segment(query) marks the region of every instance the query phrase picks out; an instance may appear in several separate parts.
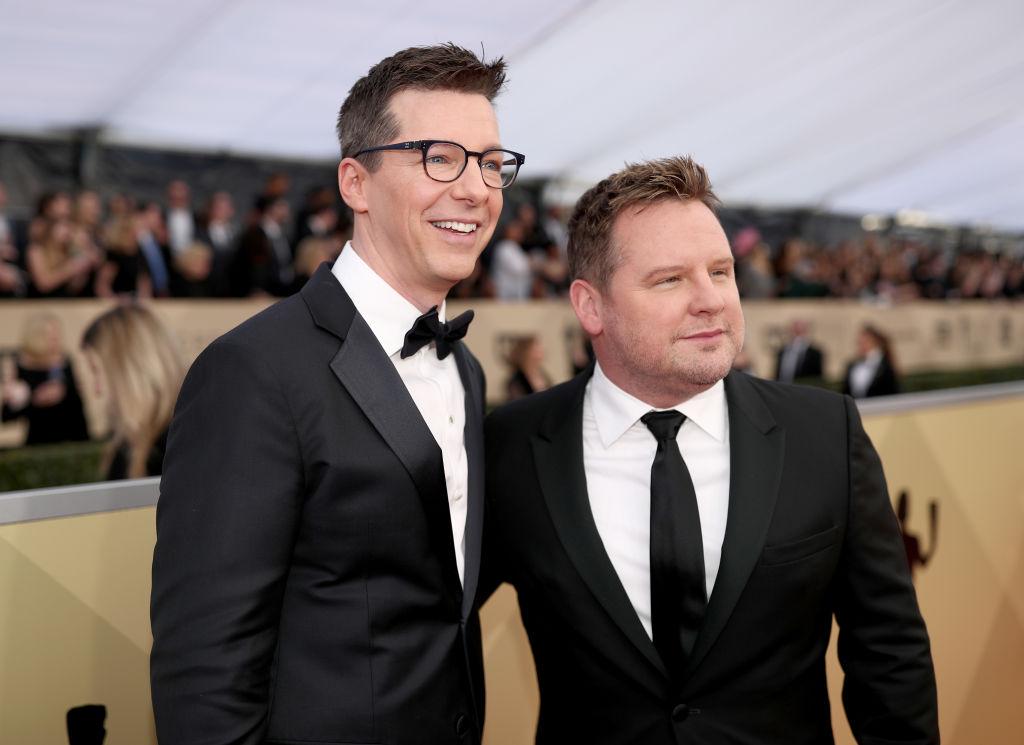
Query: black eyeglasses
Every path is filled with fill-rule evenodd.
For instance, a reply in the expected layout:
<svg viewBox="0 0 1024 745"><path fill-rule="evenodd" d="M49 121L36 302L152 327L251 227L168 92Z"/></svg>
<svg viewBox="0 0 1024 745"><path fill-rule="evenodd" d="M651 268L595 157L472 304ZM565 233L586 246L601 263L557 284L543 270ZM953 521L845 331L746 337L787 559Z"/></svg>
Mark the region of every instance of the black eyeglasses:
<svg viewBox="0 0 1024 745"><path fill-rule="evenodd" d="M477 157L484 183L489 187L501 189L507 188L515 181L520 167L525 161L525 155L511 151L500 149L491 149L480 152L469 151L460 144L448 141L426 140L418 140L367 148L355 153L353 158L368 153L386 151L420 150L425 173L432 179L440 182L453 182L463 174L470 156Z"/></svg>

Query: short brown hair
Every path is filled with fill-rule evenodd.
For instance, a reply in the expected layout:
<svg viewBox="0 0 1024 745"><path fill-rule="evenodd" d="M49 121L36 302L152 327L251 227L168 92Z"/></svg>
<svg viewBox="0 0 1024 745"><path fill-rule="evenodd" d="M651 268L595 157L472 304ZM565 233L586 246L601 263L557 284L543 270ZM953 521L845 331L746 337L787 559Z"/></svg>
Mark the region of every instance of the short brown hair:
<svg viewBox="0 0 1024 745"><path fill-rule="evenodd" d="M389 143L398 133L398 123L389 107L390 99L405 88L428 91L445 90L484 95L491 103L505 84L505 61L500 57L490 62L483 61L472 52L451 43L441 45L408 48L385 59L373 66L366 75L354 84L339 111L336 129L343 158L352 156L363 149ZM373 171L379 163L379 152L365 155L364 165Z"/></svg>
<svg viewBox="0 0 1024 745"><path fill-rule="evenodd" d="M606 178L590 189L578 200L568 225L568 255L571 277L584 279L598 286L605 286L610 279L621 258L612 245L612 230L616 219L627 210L634 207L644 207L661 201L675 199L683 201L698 200L714 212L721 204L712 189L709 177L703 167L688 157L677 156L632 164Z"/></svg>

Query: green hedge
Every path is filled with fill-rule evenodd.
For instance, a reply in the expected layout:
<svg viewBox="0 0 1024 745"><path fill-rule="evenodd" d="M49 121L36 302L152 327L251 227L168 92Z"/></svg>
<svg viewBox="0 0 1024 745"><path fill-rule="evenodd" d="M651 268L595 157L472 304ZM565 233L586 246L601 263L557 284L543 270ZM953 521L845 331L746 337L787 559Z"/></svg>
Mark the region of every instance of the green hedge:
<svg viewBox="0 0 1024 745"><path fill-rule="evenodd" d="M0 492L15 490L33 489L101 481L101 462L106 443L93 441L34 446L0 451Z"/></svg>
<svg viewBox="0 0 1024 745"><path fill-rule="evenodd" d="M899 376L902 392L907 393L949 389L1016 381L1024 381L1024 366L1017 365L1003 368L993 368L952 371L927 371ZM808 379L796 382L838 391L842 391L843 383L840 379L827 381Z"/></svg>

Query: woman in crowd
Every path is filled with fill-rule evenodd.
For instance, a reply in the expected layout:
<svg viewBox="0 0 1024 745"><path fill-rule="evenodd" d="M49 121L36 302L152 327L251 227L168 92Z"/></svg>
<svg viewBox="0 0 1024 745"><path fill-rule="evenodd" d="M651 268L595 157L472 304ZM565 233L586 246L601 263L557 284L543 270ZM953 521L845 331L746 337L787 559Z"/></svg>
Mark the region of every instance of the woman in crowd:
<svg viewBox="0 0 1024 745"><path fill-rule="evenodd" d="M892 395L900 392L900 386L888 336L877 328L869 324L865 324L858 333L857 344L858 357L848 366L844 381L844 392L857 398Z"/></svg>
<svg viewBox="0 0 1024 745"><path fill-rule="evenodd" d="M151 297L153 293L145 262L140 250L137 235L137 218L130 212L126 214L118 214L109 221L104 229L105 240L107 250L105 260L97 273L96 282L96 295L103 298L122 297Z"/></svg>
<svg viewBox="0 0 1024 745"><path fill-rule="evenodd" d="M93 272L101 262L99 250L84 231L77 229L66 217L41 222L35 240L29 245L26 256L27 267L34 295L40 297L79 297L89 295L92 290L91 281Z"/></svg>
<svg viewBox="0 0 1024 745"><path fill-rule="evenodd" d="M28 425L25 445L87 440L88 436L83 407L70 361L64 349L60 321L51 313L41 313L29 317L23 329L21 345L14 360L6 360L6 368L3 372L3 420L26 418Z"/></svg>
<svg viewBox="0 0 1024 745"><path fill-rule="evenodd" d="M83 335L82 348L95 378L98 395L105 398L112 438L105 462L106 479L154 477L161 473L168 428L184 371L173 337L149 310L135 305L125 305L108 311L93 321Z"/></svg>
<svg viewBox="0 0 1024 745"><path fill-rule="evenodd" d="M551 387L551 380L543 369L544 350L539 338L535 334L516 339L507 357L513 373L506 383L507 393L507 400L513 400Z"/></svg>

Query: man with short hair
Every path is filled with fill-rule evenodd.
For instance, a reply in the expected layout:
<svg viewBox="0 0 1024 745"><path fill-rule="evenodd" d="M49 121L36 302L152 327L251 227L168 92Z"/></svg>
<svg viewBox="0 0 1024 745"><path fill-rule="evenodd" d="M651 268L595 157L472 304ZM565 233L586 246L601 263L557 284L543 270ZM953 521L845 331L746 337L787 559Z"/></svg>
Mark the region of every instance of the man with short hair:
<svg viewBox="0 0 1024 745"><path fill-rule="evenodd" d="M800 380L820 380L823 375L823 352L812 341L809 334L810 325L805 319L793 319L789 327L789 339L777 353L775 380L790 383Z"/></svg>
<svg viewBox="0 0 1024 745"><path fill-rule="evenodd" d="M863 743L938 743L935 682L927 634L919 612L881 466L851 399L830 392L776 384L729 370L744 341L744 323L729 244L714 211L718 204L704 169L688 158L670 158L630 166L597 184L580 199L570 223L571 302L596 354L596 364L574 380L504 407L486 420L487 552L498 574L514 584L535 658L541 696L538 744L731 743L794 745L832 743L824 660L834 616L840 625L839 656L846 672L843 699L854 735Z"/></svg>
<svg viewBox="0 0 1024 745"><path fill-rule="evenodd" d="M284 296L289 295L294 278L293 253L284 230L284 224L288 217L290 209L287 201L282 197L262 195L255 200L254 210L256 219L240 235L237 247L228 268L229 278L233 294L240 297L261 295Z"/></svg>
<svg viewBox="0 0 1024 745"><path fill-rule="evenodd" d="M195 232L195 223L191 205L190 189L187 183L180 179L175 179L168 184L167 191L167 208L166 219L168 238L168 245L172 255L175 258L185 252L193 243Z"/></svg>
<svg viewBox="0 0 1024 745"><path fill-rule="evenodd" d="M151 673L157 730L161 743L479 743L483 710L482 653L476 605L483 517L482 430L484 383L480 366L461 342L469 317L445 321L445 295L453 284L471 272L499 217L503 188L511 184L524 158L502 149L492 102L504 83L504 62L484 62L465 49L446 45L405 50L377 64L353 87L341 109L339 184L342 197L354 212L354 235L333 266L324 264L298 294L273 306L217 340L197 358L184 383L170 432L158 510L153 576Z"/></svg>

